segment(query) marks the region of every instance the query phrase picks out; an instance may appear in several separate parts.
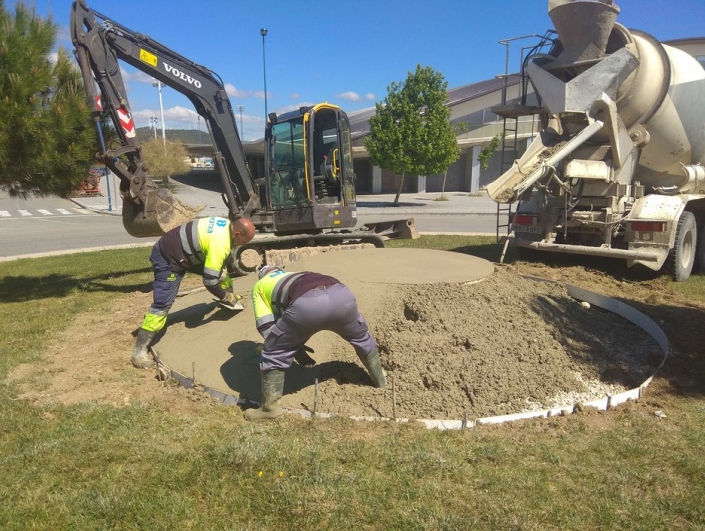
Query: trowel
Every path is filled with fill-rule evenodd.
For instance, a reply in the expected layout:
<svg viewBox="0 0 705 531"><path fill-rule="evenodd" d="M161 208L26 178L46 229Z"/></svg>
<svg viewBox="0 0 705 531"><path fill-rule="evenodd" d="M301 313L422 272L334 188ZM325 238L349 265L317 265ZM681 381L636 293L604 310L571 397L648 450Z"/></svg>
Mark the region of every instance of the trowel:
<svg viewBox="0 0 705 531"><path fill-rule="evenodd" d="M236 295L237 300L234 304L229 304L220 300L216 298L212 299L222 308L231 311L240 311L244 310L244 306L240 301L242 296Z"/></svg>

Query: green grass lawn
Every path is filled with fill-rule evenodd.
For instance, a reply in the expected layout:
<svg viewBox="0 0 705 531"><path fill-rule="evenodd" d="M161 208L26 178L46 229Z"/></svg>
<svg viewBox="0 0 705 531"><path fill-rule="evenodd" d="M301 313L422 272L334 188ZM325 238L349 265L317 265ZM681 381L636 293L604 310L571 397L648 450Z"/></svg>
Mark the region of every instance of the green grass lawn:
<svg viewBox="0 0 705 531"><path fill-rule="evenodd" d="M594 529L675 530L705 530L705 401L700 393L670 395L666 384L662 393L613 410L459 431L431 431L414 424L358 423L345 419L307 421L289 417L270 423L246 423L240 410L204 401L197 414L185 415L137 403L121 408L91 403L72 406L34 406L17 398L18 390L6 382L8 370L26 361L42 359L47 341L84 312L108 312L115 298L150 289L149 249L130 249L0 263L0 501L0 530L127 529L269 530L274 529L495 530ZM502 249L491 237L425 236L418 240L393 242L394 247L410 245L466 252L496 261ZM684 290L691 301L705 301L702 276L681 285L666 284L676 298ZM663 407L667 418L657 418L652 411Z"/></svg>

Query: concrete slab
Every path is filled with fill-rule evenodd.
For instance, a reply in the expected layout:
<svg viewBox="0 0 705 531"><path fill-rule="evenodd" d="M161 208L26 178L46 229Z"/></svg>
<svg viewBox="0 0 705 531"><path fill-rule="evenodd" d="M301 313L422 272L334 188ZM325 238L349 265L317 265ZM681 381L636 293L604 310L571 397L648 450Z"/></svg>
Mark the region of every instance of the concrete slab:
<svg viewBox="0 0 705 531"><path fill-rule="evenodd" d="M170 368L190 378L194 376L197 383L235 396L258 401L260 396L259 360L253 349L262 339L256 329L249 299L256 275L234 279L234 290L244 297L245 310L235 313L219 308L208 292L198 292L177 299L169 316L169 324L165 333L154 346L162 362ZM494 270L493 264L481 258L452 252L423 249L392 249L384 248L332 252L318 255L286 265L288 271L312 270L334 276L346 284L356 294L361 313L366 316L373 315L372 309L385 304L389 293L381 286L440 283L462 283L478 281L491 275ZM314 336L308 344L317 352L313 355L319 365L343 363L343 359L356 363L351 348L337 336L327 331ZM285 395L313 385L318 373L316 369L303 368L295 364L287 371ZM284 404L298 408L301 404Z"/></svg>

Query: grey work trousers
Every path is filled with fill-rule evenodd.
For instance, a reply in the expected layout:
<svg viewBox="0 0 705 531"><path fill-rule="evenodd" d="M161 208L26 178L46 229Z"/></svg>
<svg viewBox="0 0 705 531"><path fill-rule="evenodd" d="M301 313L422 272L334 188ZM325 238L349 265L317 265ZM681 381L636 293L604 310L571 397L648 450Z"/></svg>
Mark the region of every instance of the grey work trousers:
<svg viewBox="0 0 705 531"><path fill-rule="evenodd" d="M315 333L325 330L332 331L350 343L359 357L366 357L377 347L376 340L370 335L366 321L359 312L354 294L344 284L336 284L327 288L315 289L303 294L290 305L272 327L264 342L260 367L262 371L277 369L285 369L291 366L295 354Z"/></svg>

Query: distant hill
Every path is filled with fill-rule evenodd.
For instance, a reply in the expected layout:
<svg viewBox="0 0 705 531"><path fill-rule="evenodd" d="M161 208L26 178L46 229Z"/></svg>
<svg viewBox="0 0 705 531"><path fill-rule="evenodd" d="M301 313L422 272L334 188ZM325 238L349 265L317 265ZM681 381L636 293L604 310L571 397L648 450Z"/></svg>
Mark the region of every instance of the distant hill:
<svg viewBox="0 0 705 531"><path fill-rule="evenodd" d="M165 131L166 139L172 141L178 140L185 144L210 144L211 142L209 134L207 131L200 131L196 129L169 129ZM153 129L148 127L141 127L136 129L138 138L143 142L149 139L153 139L155 134ZM157 129L156 133L157 138L161 138L162 134L161 129Z"/></svg>

